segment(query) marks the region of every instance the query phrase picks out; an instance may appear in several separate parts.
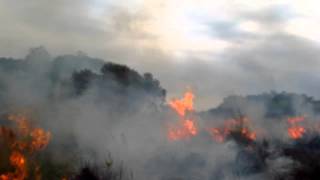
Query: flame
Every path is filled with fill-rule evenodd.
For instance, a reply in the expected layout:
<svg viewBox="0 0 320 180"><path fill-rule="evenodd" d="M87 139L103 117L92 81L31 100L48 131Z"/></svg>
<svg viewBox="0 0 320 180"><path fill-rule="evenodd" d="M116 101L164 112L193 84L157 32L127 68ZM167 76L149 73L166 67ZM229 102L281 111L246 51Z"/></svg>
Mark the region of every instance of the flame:
<svg viewBox="0 0 320 180"><path fill-rule="evenodd" d="M219 127L209 128L208 131L214 140L220 143L224 142L231 134L233 132L239 132L241 136L251 141L252 141L256 140L257 136L257 133L249 129L250 125L250 122L248 118L244 117L243 118L235 119L231 119L224 121L224 123L222 127Z"/></svg>
<svg viewBox="0 0 320 180"><path fill-rule="evenodd" d="M169 129L168 136L169 140L175 140L186 139L196 135L198 132L195 122L192 120L188 120L188 119L186 120L181 120L178 126L179 127L170 127Z"/></svg>
<svg viewBox="0 0 320 180"><path fill-rule="evenodd" d="M27 175L26 160L23 154L19 152L16 151L12 152L12 153L10 157L10 161L13 166L16 167L16 172L13 174L17 175L16 179L24 179L28 176Z"/></svg>
<svg viewBox="0 0 320 180"><path fill-rule="evenodd" d="M8 120L15 122L16 126L11 128L2 126L0 126L0 137L3 143L8 147L10 151L10 155L9 159L10 165L14 168L14 172L8 172L0 175L0 180L23 180L27 179L32 168L28 167L30 166L36 167L34 169L35 179L40 180L41 178L40 167L32 160L32 156L35 151L39 151L43 149L47 146L49 142L51 137L51 133L47 132L40 128L33 128L30 123L27 116L20 114L12 114L7 117Z"/></svg>
<svg viewBox="0 0 320 180"><path fill-rule="evenodd" d="M301 125L299 123L304 121L306 119L302 116L298 116L300 117L294 117L290 118L289 117L287 121L289 125L288 132L289 137L296 140L297 139L298 139L302 138L305 133L306 133L306 129Z"/></svg>
<svg viewBox="0 0 320 180"><path fill-rule="evenodd" d="M168 102L169 107L177 113L179 117L179 121L177 123L169 124L167 136L169 140L173 140L174 141L184 139L189 139L192 137L197 135L201 129L199 129L197 123L192 117L192 112L194 111L193 102L195 97L191 90L187 90L181 99L173 99ZM251 142L257 140L257 130L252 130L252 126L250 120L246 117L241 117L241 118L225 120L221 126L216 127L206 128L206 129L215 141L221 143L225 142L229 138L240 138L246 142ZM301 138L308 132L320 132L320 125L315 124L307 128L304 127L300 124L306 119L302 116L298 116L287 119L288 127L287 133L290 138L296 140ZM262 129L259 129L259 136L263 136L266 132Z"/></svg>
<svg viewBox="0 0 320 180"><path fill-rule="evenodd" d="M169 102L170 107L176 111L180 116L185 116L186 111L193 111L193 102L194 96L192 92L192 91L188 90L190 91L185 92L184 96L181 100L177 99L174 99Z"/></svg>
<svg viewBox="0 0 320 180"><path fill-rule="evenodd" d="M49 142L49 141L51 137L51 133L49 132L44 131L43 129L37 128L31 131L30 135L32 137L32 141L31 143L32 149L36 150L40 150L44 149Z"/></svg>
<svg viewBox="0 0 320 180"><path fill-rule="evenodd" d="M193 106L193 102L194 96L191 90L185 92L184 96L181 100L177 99L174 99L169 102L169 106L179 115L180 119L179 123L175 125L171 125L169 126L169 130L167 135L169 140L174 140L187 139L193 136L197 135L198 131L197 125L196 125L195 121L187 117L187 111L192 111L194 110Z"/></svg>
<svg viewBox="0 0 320 180"><path fill-rule="evenodd" d="M194 121L190 120L185 120L183 123L184 130L185 128L187 131L188 132L192 135L193 135L193 136L197 134L197 129Z"/></svg>

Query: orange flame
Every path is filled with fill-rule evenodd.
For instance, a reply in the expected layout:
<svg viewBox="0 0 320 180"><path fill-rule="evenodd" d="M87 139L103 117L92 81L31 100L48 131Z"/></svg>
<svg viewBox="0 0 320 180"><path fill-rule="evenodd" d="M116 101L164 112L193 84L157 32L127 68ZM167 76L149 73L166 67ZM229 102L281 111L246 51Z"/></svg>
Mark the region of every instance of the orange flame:
<svg viewBox="0 0 320 180"><path fill-rule="evenodd" d="M44 149L49 142L49 141L51 137L51 133L50 132L46 132L42 129L38 128L35 128L35 129L31 131L30 136L32 137L32 141L31 143L32 149L36 150L40 150Z"/></svg>
<svg viewBox="0 0 320 180"><path fill-rule="evenodd" d="M188 92L185 92L184 96L181 100L177 99L174 99L169 102L169 106L179 115L180 119L179 124L175 125L176 126L170 125L169 130L167 135L169 140L175 140L186 139L196 135L198 133L198 129L196 124L195 121L187 117L186 116L186 112L189 111L193 111L193 102L194 96L192 92L190 91L186 91Z"/></svg>
<svg viewBox="0 0 320 180"><path fill-rule="evenodd" d="M197 135L199 131L198 126L196 122L192 117L192 112L194 111L193 102L195 97L191 90L187 90L181 99L173 99L168 102L169 107L176 112L179 116L180 120L175 124L169 124L167 136L169 140L175 140L188 139L192 137ZM207 129L207 130L214 140L220 143L225 142L227 138L233 137L240 138L245 140L252 141L256 141L257 137L257 131L251 130L251 124L248 118L243 117L236 119L231 119L224 121L223 125L219 127L212 127ZM307 130L310 132L320 132L320 125L316 126L315 124L307 129L301 125L301 122L305 120L303 116L288 118L287 122L289 125L287 132L289 137L295 140L302 138L307 132ZM262 136L266 131L259 129L259 135Z"/></svg>
<svg viewBox="0 0 320 180"><path fill-rule="evenodd" d="M194 121L190 120L186 119L188 120L182 120L179 125L178 127L170 127L169 129L168 136L169 140L175 140L186 139L196 135L198 132L196 125Z"/></svg>
<svg viewBox="0 0 320 180"><path fill-rule="evenodd" d="M27 155L31 156L34 151L38 151L44 149L48 144L51 137L51 133L39 128L32 128L29 122L27 117L24 115L18 114L20 115L9 115L8 120L15 122L17 126L16 128L11 128L0 126L0 137L6 145L10 150L10 154L9 161L11 166L15 168L14 172L9 172L4 174L0 174L0 180L24 180L28 178L28 174L31 169L26 164L34 165L35 178L39 180L41 179L41 175L39 166L34 161L28 160Z"/></svg>
<svg viewBox="0 0 320 180"><path fill-rule="evenodd" d="M302 126L299 123L305 120L306 119L302 116L298 116L300 117L287 118L289 119L287 121L289 125L288 132L289 137L296 140L297 139L303 138L301 137L306 133L306 129Z"/></svg>
<svg viewBox="0 0 320 180"><path fill-rule="evenodd" d="M185 116L186 111L192 111L193 109L193 101L194 97L193 93L189 90L190 91L185 92L184 96L181 100L177 99L174 99L169 102L170 107L176 111L180 116Z"/></svg>
<svg viewBox="0 0 320 180"><path fill-rule="evenodd" d="M250 122L248 118L241 118L239 119L232 119L224 121L224 125L223 126L218 128L214 127L215 128L209 128L208 130L214 140L220 143L224 142L231 134L233 132L239 132L241 136L251 141L252 141L256 140L257 136L256 132L249 130Z"/></svg>

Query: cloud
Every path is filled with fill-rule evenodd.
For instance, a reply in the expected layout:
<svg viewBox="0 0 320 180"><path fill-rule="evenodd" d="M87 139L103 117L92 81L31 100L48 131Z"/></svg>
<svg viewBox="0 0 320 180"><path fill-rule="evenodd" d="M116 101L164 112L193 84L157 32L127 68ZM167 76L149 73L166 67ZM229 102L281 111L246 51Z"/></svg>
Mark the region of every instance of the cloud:
<svg viewBox="0 0 320 180"><path fill-rule="evenodd" d="M242 30L240 26L238 25L241 23L227 22L211 22L209 26L210 26L213 38L214 37L215 37L229 41L235 41L235 42L243 40L251 40L255 38L256 38L257 34L256 34Z"/></svg>
<svg viewBox="0 0 320 180"><path fill-rule="evenodd" d="M246 19L251 19L259 22L266 25L271 25L280 24L284 25L287 21L297 16L290 8L290 6L284 5L270 5L270 6L257 10L243 12L242 16Z"/></svg>
<svg viewBox="0 0 320 180"><path fill-rule="evenodd" d="M197 102L202 103L200 106L204 107L213 106L209 104L219 103L222 97L232 94L254 94L262 92L267 92L272 90L305 93L316 97L320 97L317 91L320 88L316 82L320 80L317 74L317 68L320 62L318 61L319 53L319 46L313 42L306 39L281 33L277 33L268 36L252 45L231 48L226 50L227 53L215 58L211 62L199 61L195 61L182 65L177 65L179 68L168 75L176 78L162 81L166 87L184 87L183 84L189 84L195 88L195 92L197 96ZM173 83L168 86L168 82Z"/></svg>
<svg viewBox="0 0 320 180"><path fill-rule="evenodd" d="M1 23L0 44L0 55L5 56L23 57L30 47L44 45L53 55L74 52L81 50L90 55L113 61L127 64L142 72L150 71L162 82L169 93L169 98L183 91L186 86L191 86L197 91L199 108L207 108L219 103L224 96L236 93L249 94L273 89L303 92L318 96L315 90L310 90L318 87L315 82L319 79L315 69L318 64L317 55L318 46L314 41L318 38L308 31L312 31L312 23L307 26L294 31L297 23L300 25L306 22L306 14L313 19L318 19L304 9L307 5L299 7L295 1L292 5L285 0L274 3L269 1L260 1L256 4L249 1L223 1L219 2L205 1L190 1L183 3L176 1L97 1L87 1L83 0L69 1L30 0L22 2L14 1L0 1L0 19Z"/></svg>

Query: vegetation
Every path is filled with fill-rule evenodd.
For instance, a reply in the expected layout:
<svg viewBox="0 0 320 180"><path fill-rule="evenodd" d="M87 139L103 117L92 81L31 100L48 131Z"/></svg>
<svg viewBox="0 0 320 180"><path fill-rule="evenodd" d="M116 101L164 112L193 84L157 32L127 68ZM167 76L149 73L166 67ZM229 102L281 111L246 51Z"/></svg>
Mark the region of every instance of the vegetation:
<svg viewBox="0 0 320 180"><path fill-rule="evenodd" d="M51 119L60 117L55 114L61 103L71 104L75 102L81 103L91 101L98 107L104 107L110 117L115 116L115 121L121 121L121 116L127 115L131 118L132 112L138 111L145 104L156 113L159 107L163 108L167 92L161 86L159 81L150 73L141 74L127 66L109 62L105 62L99 59L89 57L83 53L53 57L42 47L31 50L25 59L0 58L0 105L1 111L0 126L0 175L7 172L15 172L15 166L10 163L11 145L5 141L15 139L17 135L5 129L12 126L5 117L7 113L22 107L31 108L35 116L39 116L39 121L32 122L47 129ZM267 173L271 179L281 180L286 179L316 179L320 169L319 163L320 159L320 139L318 134L312 134L299 140L286 142L271 138L259 139L248 139L241 130L245 129L247 134L250 130L244 123L231 130L225 141L234 141L238 149L237 155L232 165L232 173L242 177L247 177L252 174ZM43 179L52 180L60 179L81 180L117 180L134 179L129 167L118 162L114 162L111 157L107 158L103 164L99 161L89 161L80 155L80 148L69 129L67 122L57 121L56 126L67 129L63 131L49 130L54 137L46 148L36 153L29 153L19 149L19 152L26 154L26 162L30 163L27 169L29 180L37 179L39 173ZM224 119L242 117L248 113L248 109L262 106L265 110L261 116L268 121L276 121L282 118L304 114L303 109L307 107L318 116L320 112L320 102L306 95L283 92L271 92L259 95L241 96L234 96L226 97L218 107L198 114L205 123L217 117ZM286 158L295 162L289 164L289 170L282 172L276 169L271 169L269 164L279 158ZM201 161L193 161L195 167L204 166L205 161L194 154L190 159L201 159ZM26 142L30 141L30 136L23 136L22 141ZM177 165L185 167L188 159ZM41 121L44 113L49 120ZM67 119L78 112L67 114ZM76 106L69 111L82 107ZM153 160L157 163L162 161ZM5 179L0 176L0 180Z"/></svg>

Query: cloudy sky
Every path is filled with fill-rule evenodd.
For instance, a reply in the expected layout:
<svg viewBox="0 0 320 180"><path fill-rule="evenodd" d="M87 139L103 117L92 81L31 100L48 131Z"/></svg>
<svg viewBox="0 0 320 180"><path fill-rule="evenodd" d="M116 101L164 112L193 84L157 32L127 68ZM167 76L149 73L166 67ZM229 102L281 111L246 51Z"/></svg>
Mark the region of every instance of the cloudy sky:
<svg viewBox="0 0 320 180"><path fill-rule="evenodd" d="M191 87L195 92L197 97L197 108L203 109L217 105L226 96L232 94L244 95L265 92L272 90L305 93L320 98L320 76L319 72L320 14L319 8L320 2L315 0L182 0L55 0L0 0L0 56L24 57L31 47L43 45L54 55L66 53L74 53L79 50L86 52L90 56L102 58L106 60L127 64L140 72L152 72L161 82L168 91L169 97L176 96L182 93L187 87Z"/></svg>

